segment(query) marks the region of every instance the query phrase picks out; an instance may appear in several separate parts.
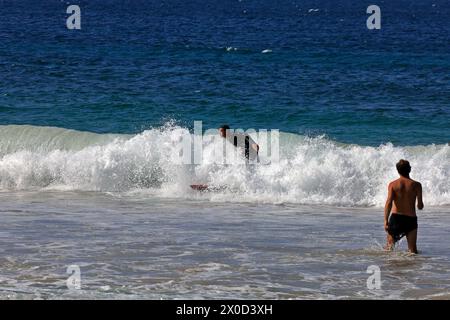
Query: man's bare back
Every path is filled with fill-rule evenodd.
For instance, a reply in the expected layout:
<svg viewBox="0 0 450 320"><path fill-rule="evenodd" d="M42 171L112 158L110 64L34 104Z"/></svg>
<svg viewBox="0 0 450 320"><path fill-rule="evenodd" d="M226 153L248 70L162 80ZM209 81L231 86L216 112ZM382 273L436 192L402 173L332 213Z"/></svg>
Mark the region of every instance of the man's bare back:
<svg viewBox="0 0 450 320"><path fill-rule="evenodd" d="M422 210L424 206L422 198L422 187L420 183L411 179L409 176L411 169L409 162L405 160L400 160L397 164L397 169L400 175L400 178L388 184L388 195L385 206L384 219L384 228L387 233L387 244L386 248L390 250L395 246L393 245L405 235L407 239L409 252L418 253L416 244L417 238L417 219L415 206L417 201L417 209Z"/></svg>
<svg viewBox="0 0 450 320"><path fill-rule="evenodd" d="M401 214L411 216L416 216L416 211L415 207L416 203L416 199L418 199L418 209L423 209L422 196L422 188L420 183L409 178L404 177L400 177L398 180L392 181L389 185L389 191L392 195L393 204L392 209L392 213Z"/></svg>

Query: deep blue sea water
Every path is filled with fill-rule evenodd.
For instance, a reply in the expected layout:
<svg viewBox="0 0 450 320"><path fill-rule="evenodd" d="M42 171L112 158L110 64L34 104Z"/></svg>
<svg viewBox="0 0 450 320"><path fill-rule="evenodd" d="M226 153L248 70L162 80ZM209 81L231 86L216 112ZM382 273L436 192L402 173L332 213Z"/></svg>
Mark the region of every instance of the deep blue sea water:
<svg viewBox="0 0 450 320"><path fill-rule="evenodd" d="M202 120L205 130L227 122L233 127L278 129L282 131L314 136L323 135L340 142L376 146L390 141L395 145L444 144L450 142L450 4L447 0L419 1L375 1L381 8L382 30L367 30L366 25L366 8L374 1L268 1L264 0L186 1L177 0L165 1L76 1L81 9L81 30L67 30L66 25L66 1L14 1L0 0L0 125L21 124L57 127L102 133L138 133L151 127L158 127L171 120L185 127L192 128L194 120Z"/></svg>

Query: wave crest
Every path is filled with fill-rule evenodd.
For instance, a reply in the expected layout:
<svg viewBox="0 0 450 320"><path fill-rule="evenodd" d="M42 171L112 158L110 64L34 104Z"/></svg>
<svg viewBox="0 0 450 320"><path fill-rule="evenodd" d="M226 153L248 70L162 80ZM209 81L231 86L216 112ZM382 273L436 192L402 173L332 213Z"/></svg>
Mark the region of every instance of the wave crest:
<svg viewBox="0 0 450 320"><path fill-rule="evenodd" d="M412 177L421 182L424 188L424 200L427 205L450 205L450 145L436 145L405 147L396 147L390 144L373 147L340 144L321 137L313 138L287 133L280 133L280 162L267 165L244 166L220 165L209 162L199 165L179 165L173 156L177 151L176 144L185 129L174 126L148 130L136 135L99 134L56 128L25 126L0 126L0 190L13 190L47 189L126 192L139 190L167 197L198 198L199 194L189 189L189 184L198 183L230 187L225 191L200 195L215 201L233 201L277 203L323 204L349 206L382 206L385 200L387 183L397 177L395 163L402 158L408 159L413 166ZM203 150L204 157L210 157L212 144L205 144Z"/></svg>

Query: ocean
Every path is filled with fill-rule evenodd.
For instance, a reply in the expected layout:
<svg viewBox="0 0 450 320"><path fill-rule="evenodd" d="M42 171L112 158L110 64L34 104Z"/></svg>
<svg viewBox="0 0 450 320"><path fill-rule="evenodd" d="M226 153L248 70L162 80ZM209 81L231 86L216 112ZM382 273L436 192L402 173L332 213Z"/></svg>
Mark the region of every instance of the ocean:
<svg viewBox="0 0 450 320"><path fill-rule="evenodd" d="M446 1L380 1L381 30L368 30L366 9L373 2L355 1L270 1L262 0L190 1L77 1L81 11L81 30L67 30L67 1L0 1L0 247L0 299L376 299L449 299L450 157L450 4ZM247 166L217 163L213 144L203 140L203 163L187 164L178 161L180 137L194 131L194 121L202 121L203 132L228 123L232 128L279 131L279 160ZM398 177L394 164L403 157L411 162L412 178L423 183L425 210L419 212L418 256L407 254L405 240L392 252L384 252L383 206L387 195L387 184ZM368 267L380 269L381 287L368 288ZM191 183L226 187L209 192L192 191ZM78 267L80 287L72 288L67 280L74 275L67 268ZM262 140L261 149L269 148Z"/></svg>

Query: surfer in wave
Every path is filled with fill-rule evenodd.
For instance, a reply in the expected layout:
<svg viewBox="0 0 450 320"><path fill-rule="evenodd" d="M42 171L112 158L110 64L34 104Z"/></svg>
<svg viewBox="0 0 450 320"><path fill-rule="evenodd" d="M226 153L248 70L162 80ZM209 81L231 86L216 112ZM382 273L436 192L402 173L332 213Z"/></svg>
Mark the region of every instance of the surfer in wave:
<svg viewBox="0 0 450 320"><path fill-rule="evenodd" d="M235 132L227 125L222 125L218 130L221 137L226 139L232 144L236 147L242 149L247 161L255 162L259 162L259 156L258 158L259 149L259 145L247 134Z"/></svg>
<svg viewBox="0 0 450 320"><path fill-rule="evenodd" d="M230 129L229 125L222 125L219 129L219 135L223 138L242 151L242 155L245 156L246 163L259 163L259 146L248 134L244 133L236 132ZM194 190L203 191L219 191L228 190L227 186L213 186L205 184L194 184L189 186ZM225 154L225 148L224 153Z"/></svg>

